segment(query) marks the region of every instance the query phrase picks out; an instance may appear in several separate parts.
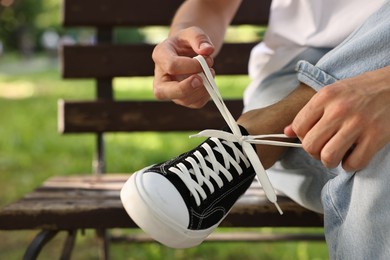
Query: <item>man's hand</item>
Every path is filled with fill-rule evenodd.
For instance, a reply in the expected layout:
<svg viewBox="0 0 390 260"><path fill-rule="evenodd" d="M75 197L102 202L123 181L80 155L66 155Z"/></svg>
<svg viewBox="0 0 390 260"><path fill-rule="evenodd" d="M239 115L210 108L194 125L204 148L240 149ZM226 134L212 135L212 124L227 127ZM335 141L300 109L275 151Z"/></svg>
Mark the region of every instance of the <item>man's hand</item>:
<svg viewBox="0 0 390 260"><path fill-rule="evenodd" d="M376 153L390 141L390 66L382 69L362 74L356 77L342 80L325 87L316 94L297 115L291 124L285 128L285 134L289 136L296 136L302 141L303 147L311 156L322 161L325 166L331 168L335 167L342 162L343 168L347 171L355 171L364 168Z"/></svg>
<svg viewBox="0 0 390 260"><path fill-rule="evenodd" d="M205 33L197 27L191 27L180 31L175 35L171 36L163 42L156 46L152 56L155 63L154 94L158 99L165 100L172 100L178 104L192 108L200 108L204 106L209 99L209 95L204 87L201 79L197 74L202 71L199 62L191 58L200 54L205 57L210 68L213 64L213 60L211 56L214 51L214 47Z"/></svg>

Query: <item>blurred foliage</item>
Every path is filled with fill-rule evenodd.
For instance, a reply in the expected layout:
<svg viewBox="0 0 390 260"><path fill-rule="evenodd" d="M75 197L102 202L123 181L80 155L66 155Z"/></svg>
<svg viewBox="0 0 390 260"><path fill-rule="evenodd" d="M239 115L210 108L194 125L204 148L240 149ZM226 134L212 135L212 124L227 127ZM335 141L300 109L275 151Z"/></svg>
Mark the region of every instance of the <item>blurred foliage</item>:
<svg viewBox="0 0 390 260"><path fill-rule="evenodd" d="M118 43L128 43L141 42L145 40L145 36L140 30L132 28L117 28L114 31L114 33L113 37L115 42Z"/></svg>
<svg viewBox="0 0 390 260"><path fill-rule="evenodd" d="M59 28L59 10L60 2L56 0L0 0L0 39L6 49L14 50L15 49L23 49L26 51L31 51L36 48L40 47L39 39L44 30L48 28Z"/></svg>
<svg viewBox="0 0 390 260"><path fill-rule="evenodd" d="M49 29L59 31L59 17L60 1L54 0L0 0L0 40L3 44L5 49L10 50L21 50L24 54L28 54L36 50L40 50L42 48L40 40L44 31Z"/></svg>
<svg viewBox="0 0 390 260"><path fill-rule="evenodd" d="M94 31L88 28L74 29L75 28L66 29L61 26L60 19L61 1L55 0L0 0L0 43L2 42L4 49L8 51L20 50L23 55L29 55L35 51L39 51L43 49L42 42L42 35L48 31L57 33L60 37L66 35L72 38L75 42L90 43L93 39ZM136 29L122 28L114 31L114 39L119 43L140 41L144 40L143 34Z"/></svg>

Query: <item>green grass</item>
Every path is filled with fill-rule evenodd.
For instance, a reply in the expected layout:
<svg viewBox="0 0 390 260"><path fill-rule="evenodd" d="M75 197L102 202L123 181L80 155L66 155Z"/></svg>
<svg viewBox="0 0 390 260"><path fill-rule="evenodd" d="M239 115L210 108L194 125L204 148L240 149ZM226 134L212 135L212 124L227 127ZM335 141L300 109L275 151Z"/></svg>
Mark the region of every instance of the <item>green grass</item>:
<svg viewBox="0 0 390 260"><path fill-rule="evenodd" d="M90 173L94 147L94 137L88 134L63 136L57 133L57 102L58 98L69 99L92 99L94 95L93 80L62 80L55 61L40 57L25 61L16 56L0 57L0 207L10 203L36 187L47 178L54 175L69 175L83 173ZM279 242L275 243L207 243L195 248L183 250L174 250L155 244L112 244L111 250L112 259L303 259L328 259L325 242ZM107 134L107 168L109 172L131 172L153 163L168 159L195 146L201 140L189 139L187 134L164 134L149 133L145 134ZM0 231L0 259L21 259L25 248L35 235L36 231ZM120 99L136 98L152 98L152 78L143 79L137 78L121 78L114 81L116 97ZM86 231L84 236L78 236L76 247L73 255L73 259L98 259L97 242L93 231ZM240 97L243 89L249 81L247 77L227 77L216 80L224 97ZM43 249L40 259L58 258L65 234L60 234ZM279 232L279 229L255 229L260 232ZM322 229L315 229L311 232L318 232ZM115 234L122 231L114 229ZM293 229L295 233L301 229Z"/></svg>

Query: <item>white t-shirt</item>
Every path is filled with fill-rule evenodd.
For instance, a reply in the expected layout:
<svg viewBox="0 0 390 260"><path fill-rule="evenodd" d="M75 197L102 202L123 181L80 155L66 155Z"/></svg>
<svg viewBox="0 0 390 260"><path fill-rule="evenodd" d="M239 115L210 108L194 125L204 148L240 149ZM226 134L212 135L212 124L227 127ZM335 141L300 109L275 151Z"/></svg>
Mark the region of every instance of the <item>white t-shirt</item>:
<svg viewBox="0 0 390 260"><path fill-rule="evenodd" d="M253 81L246 90L244 100L253 93L254 89L258 87L260 82L270 74L280 69L299 54L309 47L324 47L333 48L339 44L355 29L364 22L364 20L380 7L384 0L278 0L273 0L271 6L271 13L267 31L265 35L264 41L259 44L252 50L249 65L249 75Z"/></svg>

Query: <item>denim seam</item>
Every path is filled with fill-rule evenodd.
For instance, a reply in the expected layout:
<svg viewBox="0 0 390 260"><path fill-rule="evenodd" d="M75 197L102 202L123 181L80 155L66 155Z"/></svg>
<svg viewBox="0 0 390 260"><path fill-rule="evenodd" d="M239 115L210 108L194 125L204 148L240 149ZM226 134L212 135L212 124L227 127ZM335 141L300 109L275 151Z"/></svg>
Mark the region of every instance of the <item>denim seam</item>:
<svg viewBox="0 0 390 260"><path fill-rule="evenodd" d="M320 81L315 77L314 77L309 73L308 73L305 71L301 69L298 69L298 71L302 77L304 77L308 78L313 81L317 83L319 87L324 87L324 83L323 83ZM301 81L303 81L303 79L301 78L298 79ZM307 84L309 82L302 82Z"/></svg>
<svg viewBox="0 0 390 260"><path fill-rule="evenodd" d="M332 207L335 212L339 218L340 219L341 219L343 223L344 221L344 219L341 214L337 208L330 191L330 187L329 186L333 183L329 183L329 185L327 185L327 189L329 196L329 200Z"/></svg>
<svg viewBox="0 0 390 260"><path fill-rule="evenodd" d="M313 65L306 61L302 60L297 63L297 64L296 68L298 80L313 88L314 90L318 91L325 86L333 83L337 81L338 79L324 71L319 67Z"/></svg>

